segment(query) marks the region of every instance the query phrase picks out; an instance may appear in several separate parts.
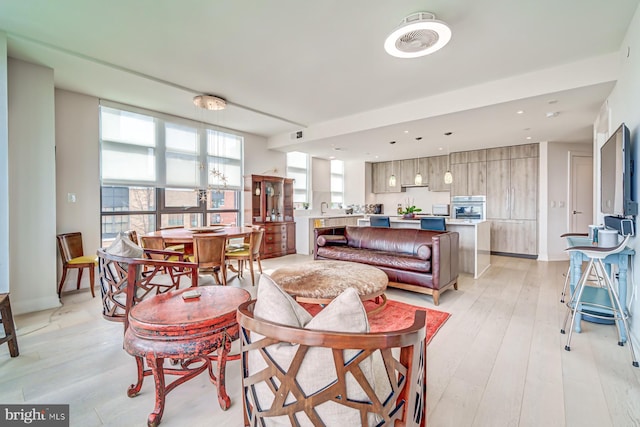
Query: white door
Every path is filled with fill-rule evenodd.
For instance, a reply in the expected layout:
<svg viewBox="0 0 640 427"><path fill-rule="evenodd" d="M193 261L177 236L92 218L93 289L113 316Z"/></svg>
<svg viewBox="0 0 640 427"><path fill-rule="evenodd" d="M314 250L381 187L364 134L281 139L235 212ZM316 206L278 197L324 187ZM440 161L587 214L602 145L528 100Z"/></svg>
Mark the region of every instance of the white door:
<svg viewBox="0 0 640 427"><path fill-rule="evenodd" d="M592 156L582 155L570 155L570 179L568 215L569 231L575 233L588 232L588 226L593 222L593 160Z"/></svg>

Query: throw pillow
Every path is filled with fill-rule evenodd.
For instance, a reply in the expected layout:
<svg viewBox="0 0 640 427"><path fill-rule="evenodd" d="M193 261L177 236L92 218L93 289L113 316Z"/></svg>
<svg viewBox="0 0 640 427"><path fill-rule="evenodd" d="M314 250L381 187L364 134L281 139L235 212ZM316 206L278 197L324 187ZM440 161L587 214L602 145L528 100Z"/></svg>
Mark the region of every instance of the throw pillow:
<svg viewBox="0 0 640 427"><path fill-rule="evenodd" d="M356 290L352 288L347 289L313 318L292 297L287 294L267 275L263 274L259 283L257 300L254 310L254 317L292 327L318 330L344 332L367 333L369 329L367 314ZM307 397L325 388L337 380L332 350L328 348L312 347L306 352L295 380ZM326 425L360 425L359 411L330 401L316 407L316 411ZM299 347L297 344L279 342L265 349L268 355L282 370L287 371ZM266 409L271 407L275 396L263 381L256 385L256 395L261 408ZM347 398L360 401L368 401L366 394L351 375L347 373ZM268 367L259 351L251 351L249 355L249 374L253 375ZM373 367L369 358L358 365L368 380L373 384ZM286 416L268 418L265 424L269 426L290 426L290 421ZM298 412L297 416L301 426L309 426L313 425L303 412ZM358 356L359 350L345 350L344 355L345 362ZM285 403L289 404L295 401L295 396L289 392ZM252 341L258 340L263 337L252 332Z"/></svg>
<svg viewBox="0 0 640 427"><path fill-rule="evenodd" d="M120 232L112 243L105 251L112 255L120 256L130 258L141 258L144 252L143 248L142 248L131 241L126 234Z"/></svg>
<svg viewBox="0 0 640 427"><path fill-rule="evenodd" d="M342 235L320 235L317 239L317 244L322 247L326 245L345 245L348 243L346 237Z"/></svg>

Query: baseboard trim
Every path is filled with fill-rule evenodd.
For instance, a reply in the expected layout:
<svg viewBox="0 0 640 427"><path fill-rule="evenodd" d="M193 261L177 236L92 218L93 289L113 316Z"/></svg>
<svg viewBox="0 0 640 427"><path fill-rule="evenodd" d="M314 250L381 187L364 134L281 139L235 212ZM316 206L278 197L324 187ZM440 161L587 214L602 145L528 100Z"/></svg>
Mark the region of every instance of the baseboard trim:
<svg viewBox="0 0 640 427"><path fill-rule="evenodd" d="M538 259L538 255L536 254L531 255L529 254L521 254L511 253L499 252L491 251L491 255L505 256L518 258L533 259Z"/></svg>

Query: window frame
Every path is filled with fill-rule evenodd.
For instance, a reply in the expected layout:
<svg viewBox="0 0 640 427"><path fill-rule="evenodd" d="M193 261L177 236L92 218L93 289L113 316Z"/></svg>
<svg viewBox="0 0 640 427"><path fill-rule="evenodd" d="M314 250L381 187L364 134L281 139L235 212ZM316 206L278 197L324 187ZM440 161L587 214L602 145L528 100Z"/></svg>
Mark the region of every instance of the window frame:
<svg viewBox="0 0 640 427"><path fill-rule="evenodd" d="M100 126L99 134L100 164L103 168L103 143L114 144L128 144L128 141L118 141L110 139L103 139L102 118L102 107L150 117L154 120L155 146L149 148L154 150L155 162L155 181L140 181L133 179L104 179L100 176L100 192L101 240L104 233L103 217L143 215L154 215L155 230L161 229L163 215L190 214L197 214L199 224L206 224L209 218L215 214L230 213L235 214L237 225L242 223L243 208L242 203L244 156L244 136L210 125L190 120L109 102L101 102L98 114ZM238 181L224 187L210 184L209 169L201 167L196 186L200 192L204 191L210 194L215 190L229 191L233 193L233 208L208 208L209 202L197 196L197 206L166 206L166 191L171 189L196 191L196 188L187 188L176 185L167 185L167 152L176 153L176 150L166 151L166 125L196 129L197 147L196 157L200 165L221 164L226 162L239 169L240 176ZM155 200L155 210L129 210L107 211L103 205L103 189L108 187L123 188L147 187L154 190ZM239 145L231 157L225 157L227 138L234 139ZM214 133L223 137L214 141L215 153L209 153L209 142L208 135ZM190 223L183 226L189 227Z"/></svg>

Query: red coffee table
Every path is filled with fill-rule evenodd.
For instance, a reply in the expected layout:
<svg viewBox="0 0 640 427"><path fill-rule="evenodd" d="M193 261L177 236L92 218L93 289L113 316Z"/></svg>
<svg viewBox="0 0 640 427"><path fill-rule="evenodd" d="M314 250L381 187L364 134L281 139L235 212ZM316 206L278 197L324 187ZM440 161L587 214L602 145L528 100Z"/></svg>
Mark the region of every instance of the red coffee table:
<svg viewBox="0 0 640 427"><path fill-rule="evenodd" d="M166 394L179 385L207 370L211 380L217 387L219 405L224 411L230 407L230 399L226 392L225 383L225 365L232 341L239 337L239 329L236 319L236 308L242 303L250 300L250 294L246 291L238 288L217 286L189 288L161 294L143 301L133 307L129 314L129 327L125 333L124 346L125 350L136 358L138 369L137 383L129 387L128 396L133 398L141 389L144 376L153 374L155 384L155 407L148 418L148 426L155 427L160 423L163 414ZM182 294L196 289L202 295L193 299L183 299ZM169 384L165 384L165 373L180 376ZM169 359L178 367L174 368L164 368L164 359ZM144 360L146 360L150 370L144 371ZM212 363L215 359L217 365L215 373Z"/></svg>

